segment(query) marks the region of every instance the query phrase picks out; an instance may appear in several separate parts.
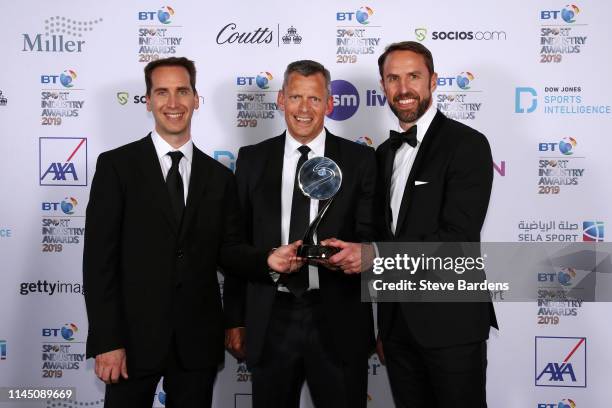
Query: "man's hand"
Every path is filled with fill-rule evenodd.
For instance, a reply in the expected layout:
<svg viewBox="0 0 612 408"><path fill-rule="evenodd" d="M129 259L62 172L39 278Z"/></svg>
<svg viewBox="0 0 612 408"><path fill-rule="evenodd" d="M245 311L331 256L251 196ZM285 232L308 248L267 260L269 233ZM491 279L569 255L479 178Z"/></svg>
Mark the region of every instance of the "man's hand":
<svg viewBox="0 0 612 408"><path fill-rule="evenodd" d="M225 346L228 351L239 361L244 360L246 356L245 335L245 327L236 327L236 328L225 329Z"/></svg>
<svg viewBox="0 0 612 408"><path fill-rule="evenodd" d="M302 259L297 257L297 249L302 243L302 241L296 241L294 242L280 247L271 252L268 257L267 261L269 268L279 273L289 273L298 270L303 265Z"/></svg>
<svg viewBox="0 0 612 408"><path fill-rule="evenodd" d="M344 273L349 274L360 273L372 266L374 254L373 246L366 244L354 243L346 242L335 238L331 238L321 241L322 245L335 247L340 249L340 252L332 256L328 261L329 265L341 269Z"/></svg>
<svg viewBox="0 0 612 408"><path fill-rule="evenodd" d="M128 378L126 359L126 352L124 348L113 350L105 353L99 354L95 357L95 372L98 378L100 378L105 384L118 383L120 376L127 380Z"/></svg>

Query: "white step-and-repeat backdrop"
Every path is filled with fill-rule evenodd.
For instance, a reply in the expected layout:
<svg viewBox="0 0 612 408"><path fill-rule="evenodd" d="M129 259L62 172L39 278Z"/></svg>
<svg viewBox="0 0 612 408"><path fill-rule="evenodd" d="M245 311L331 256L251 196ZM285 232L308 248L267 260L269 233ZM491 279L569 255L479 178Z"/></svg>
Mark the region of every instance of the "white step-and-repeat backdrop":
<svg viewBox="0 0 612 408"><path fill-rule="evenodd" d="M82 291L81 263L85 210L96 158L101 152L143 137L152 128L153 118L145 111L143 69L146 62L166 56L186 56L196 61L201 105L193 120L194 143L211 156L233 169L238 148L281 133L285 124L275 102L286 64L304 57L322 62L332 72L335 109L325 123L334 134L376 147L396 124L381 91L376 60L387 44L402 40L418 40L432 50L439 79L434 103L442 112L483 132L491 143L495 164L493 195L483 234L484 242L604 241L612 213L612 189L609 182L612 120L612 56L610 52L612 3L601 1L564 2L556 0L505 2L477 1L395 2L315 1L292 3L276 1L214 3L178 1L166 4L151 1L49 2L26 0L2 6L0 84L0 263L2 270L0 289L0 386L75 386L77 402L0 403L8 407L94 407L103 405L103 385L94 377L92 361L84 361L87 326ZM610 303L538 303L496 304L502 331L490 334L488 380L489 406L495 408L605 408L612 400L610 369L612 365ZM216 383L215 407L250 408L250 373L229 355ZM384 368L375 356L370 359L369 407L393 407ZM164 392L159 388L154 406L163 407ZM571 271L560 271L564 279L572 279ZM305 392L303 407L313 406Z"/></svg>

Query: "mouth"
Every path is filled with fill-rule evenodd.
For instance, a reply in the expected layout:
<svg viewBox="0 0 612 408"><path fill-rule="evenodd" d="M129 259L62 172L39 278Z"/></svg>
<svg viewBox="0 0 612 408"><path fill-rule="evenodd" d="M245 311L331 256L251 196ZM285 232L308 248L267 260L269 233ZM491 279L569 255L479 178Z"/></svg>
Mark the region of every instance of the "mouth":
<svg viewBox="0 0 612 408"><path fill-rule="evenodd" d="M298 123L305 124L309 124L312 122L313 118L309 117L298 116L294 116L294 118Z"/></svg>
<svg viewBox="0 0 612 408"><path fill-rule="evenodd" d="M168 113L164 113L164 116L171 121L179 121L183 119L184 113L180 113L166 112Z"/></svg>
<svg viewBox="0 0 612 408"><path fill-rule="evenodd" d="M403 96L395 98L395 100L396 104L401 108L408 108L418 103L418 98Z"/></svg>

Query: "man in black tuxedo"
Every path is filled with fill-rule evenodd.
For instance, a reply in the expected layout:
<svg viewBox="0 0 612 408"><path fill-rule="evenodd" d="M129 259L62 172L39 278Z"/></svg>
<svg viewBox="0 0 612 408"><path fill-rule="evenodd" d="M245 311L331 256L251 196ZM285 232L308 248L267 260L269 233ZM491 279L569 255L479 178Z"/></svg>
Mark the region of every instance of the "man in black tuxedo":
<svg viewBox="0 0 612 408"><path fill-rule="evenodd" d="M83 273L88 320L87 357L95 357L95 374L106 383L105 407L151 408L156 387L163 375L168 407L205 407L211 405L213 384L218 365L223 359L224 320L216 271L218 265L244 272L245 278L271 281L268 269L286 272L297 245L284 247L270 254L246 245L235 181L230 171L195 147L191 139L190 126L193 112L199 101L195 86L195 65L187 58L168 58L149 63L145 68L147 108L155 118L155 129L145 138L100 155L92 184L87 212L84 250Z"/></svg>
<svg viewBox="0 0 612 408"><path fill-rule="evenodd" d="M418 42L402 42L389 45L378 61L381 81L389 106L399 120L399 129L377 149L378 185L376 210L379 228L378 240L392 242L478 242L489 203L493 174L491 151L485 136L468 126L447 118L432 105L432 94L438 81L430 51ZM386 363L395 403L398 408L445 407L486 408L486 344L491 326L498 328L492 303L429 303L378 303L379 351ZM354 244L331 240L327 243L344 249L329 260L333 264L341 266ZM343 268L348 272L360 272L360 264Z"/></svg>
<svg viewBox="0 0 612 408"><path fill-rule="evenodd" d="M252 372L254 408L298 408L303 382L307 383L316 408L357 408L366 406L368 358L374 347L373 322L370 304L360 302L360 284L358 276L350 276L324 266L307 265L286 279L275 277L275 282L248 282L238 281L232 278L225 280L224 291L225 311L230 315L227 345L231 352L238 355L244 354L244 333L246 325L246 359ZM321 204L308 198L298 189L296 172L304 161L315 156L325 156L338 163L343 175L342 186L318 228L318 240L334 236L358 242L371 240L375 233L372 219L376 168L374 150L333 135L324 128L324 117L333 110L329 71L316 61L304 60L288 64L277 102L285 117L287 130L280 135L251 146L241 148L237 159L236 174L240 199L247 222L247 234L251 243L261 249L301 239Z"/></svg>

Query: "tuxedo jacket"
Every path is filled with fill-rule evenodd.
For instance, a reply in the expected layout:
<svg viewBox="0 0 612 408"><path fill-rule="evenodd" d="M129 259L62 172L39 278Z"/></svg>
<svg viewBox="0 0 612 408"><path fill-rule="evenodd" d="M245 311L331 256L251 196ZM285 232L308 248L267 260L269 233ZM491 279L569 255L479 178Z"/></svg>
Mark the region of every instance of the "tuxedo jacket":
<svg viewBox="0 0 612 408"><path fill-rule="evenodd" d="M438 110L426 133L413 162L400 207L395 234L389 229L392 217L390 202L390 190L395 152L388 139L377 148L377 157L379 178L376 203L376 209L379 240L393 242L479 242L481 229L487 212L493 177L493 163L489 145L485 136L464 124L447 118ZM443 347L487 340L490 326L498 327L491 302L475 303L434 303L402 302L398 307L391 303L378 303L378 325L380 334L384 338L388 335L396 312L400 310L416 340L424 347Z"/></svg>
<svg viewBox="0 0 612 408"><path fill-rule="evenodd" d="M267 254L244 244L245 237L234 177L229 170L194 147L187 201L181 226L175 219L159 161L150 135L143 139L101 154L98 159L86 215L83 273L89 327L86 351L88 357L119 348L126 347L128 367L131 373L159 369L163 364L174 338L179 357L185 368L194 369L216 365L222 361L224 354L224 325L221 299L216 270L218 265L249 272L249 278L269 279L266 260Z"/></svg>
<svg viewBox="0 0 612 408"><path fill-rule="evenodd" d="M372 241L375 231L372 214L375 191L376 172L375 153L373 149L333 135L327 131L325 145L325 155L337 163L343 174L342 185L319 226L317 236L319 241L332 237L352 242ZM237 159L236 176L240 200L243 207L249 241L258 248L278 247L281 242L281 190L283 159L286 135L282 134L258 144L241 148ZM334 357L341 359L352 359L365 356L373 349L374 339L371 305L360 301L360 277L318 267L321 299L318 325L324 342ZM252 366L259 362L277 289L275 282L249 282L245 288L245 282L230 278L225 281L224 300L228 321L228 327L246 326L247 347L247 362Z"/></svg>

